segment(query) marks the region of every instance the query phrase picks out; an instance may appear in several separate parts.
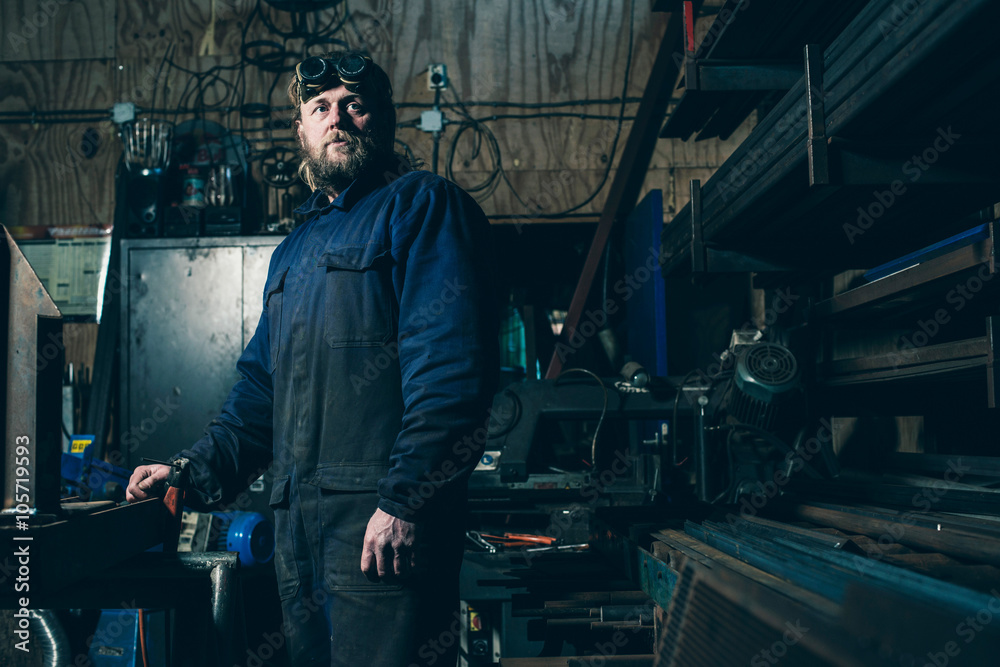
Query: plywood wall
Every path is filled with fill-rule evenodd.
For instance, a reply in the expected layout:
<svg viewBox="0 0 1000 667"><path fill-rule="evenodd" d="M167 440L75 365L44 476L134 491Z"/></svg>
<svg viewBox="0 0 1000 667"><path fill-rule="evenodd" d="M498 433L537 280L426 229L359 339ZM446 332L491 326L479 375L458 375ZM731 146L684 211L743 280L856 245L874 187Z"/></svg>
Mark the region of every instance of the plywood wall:
<svg viewBox="0 0 1000 667"><path fill-rule="evenodd" d="M60 112L59 122L0 123L0 222L9 225L68 225L110 223L113 209L113 176L121 151L115 127L104 114L115 102L128 101L163 111L144 114L180 121L190 116L165 112L200 102L225 108L235 102L283 105L286 77L240 64L241 45L253 41L283 42L290 51L306 48L302 39L282 39L262 18L279 30L289 29L289 16L257 0L4 0L0 7L4 35L0 59L0 121L35 110ZM544 103L589 99L604 102L551 109L472 106L472 117L552 112L617 117L629 52L629 25L633 31L627 96L640 97L646 84L665 19L644 0L434 0L349 0L350 17L334 37L368 50L391 74L401 123L417 118L421 110L405 104L434 102L424 72L430 62L446 63L452 84L442 101ZM617 121L571 117L533 117L487 120L514 190L503 183L481 204L490 216L553 213L584 201L604 178L617 128ZM661 140L645 185L668 190L668 207L686 192L686 178L720 164L742 137L740 132L728 142L693 144ZM287 130L266 130L267 120L241 118L237 111L208 110L203 117L244 132L258 151L291 140ZM493 163L482 154L475 158L471 132L455 145L454 180L468 186L489 175ZM397 134L430 167L433 144L429 134L404 126ZM309 28L322 28L342 14L343 5L308 17ZM445 127L440 149L442 174L458 124ZM601 191L579 214L599 214L611 178ZM214 67L222 67L212 79L202 77L200 97L195 74ZM620 153L632 123L626 119L616 149ZM460 114L449 108L445 118L459 122ZM638 104L626 106L625 116L634 115ZM271 118L287 117L276 109Z"/></svg>

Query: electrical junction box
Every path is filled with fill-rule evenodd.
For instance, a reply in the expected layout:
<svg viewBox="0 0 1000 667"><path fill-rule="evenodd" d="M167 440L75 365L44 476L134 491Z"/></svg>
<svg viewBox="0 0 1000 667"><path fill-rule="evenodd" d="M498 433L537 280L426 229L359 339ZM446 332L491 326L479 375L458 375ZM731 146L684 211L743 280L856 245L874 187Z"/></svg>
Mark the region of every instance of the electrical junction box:
<svg viewBox="0 0 1000 667"><path fill-rule="evenodd" d="M426 132L430 132L441 131L443 128L443 113L439 110L435 109L422 112L420 122L419 129Z"/></svg>
<svg viewBox="0 0 1000 667"><path fill-rule="evenodd" d="M136 116L136 104L127 102L125 103L114 103L112 110L112 121L119 125L134 121Z"/></svg>

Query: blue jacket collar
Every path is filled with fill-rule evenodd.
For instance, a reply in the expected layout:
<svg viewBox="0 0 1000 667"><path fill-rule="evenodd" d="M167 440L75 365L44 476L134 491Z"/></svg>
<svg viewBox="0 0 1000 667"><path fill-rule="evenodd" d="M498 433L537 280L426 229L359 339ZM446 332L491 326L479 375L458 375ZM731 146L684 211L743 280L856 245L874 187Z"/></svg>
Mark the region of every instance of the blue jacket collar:
<svg viewBox="0 0 1000 667"><path fill-rule="evenodd" d="M331 202L325 192L321 190L314 190L310 196L295 212L305 216L310 216L316 213L325 212L332 208L337 208L348 212L358 200L378 187L381 176L381 169L373 168L368 170L356 179Z"/></svg>

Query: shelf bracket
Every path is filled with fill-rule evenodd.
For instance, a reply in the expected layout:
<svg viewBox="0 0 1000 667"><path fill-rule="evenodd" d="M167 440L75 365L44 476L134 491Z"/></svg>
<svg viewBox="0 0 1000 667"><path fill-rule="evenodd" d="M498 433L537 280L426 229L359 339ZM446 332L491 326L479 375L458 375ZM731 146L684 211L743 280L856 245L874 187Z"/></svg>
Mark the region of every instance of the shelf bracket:
<svg viewBox="0 0 1000 667"><path fill-rule="evenodd" d="M998 391L997 380L996 357L998 338L1000 335L1000 317L995 316L987 317L987 362L986 366L987 380L987 403L989 408L996 408L996 402Z"/></svg>
<svg viewBox="0 0 1000 667"><path fill-rule="evenodd" d="M692 229L691 234L692 273L698 274L706 272L707 267L706 254L703 235L700 179L691 179L690 184L690 200Z"/></svg>
<svg viewBox="0 0 1000 667"><path fill-rule="evenodd" d="M809 43L804 49L808 136L807 151L810 186L830 185L830 173L825 121L823 66L823 54L821 46Z"/></svg>
<svg viewBox="0 0 1000 667"><path fill-rule="evenodd" d="M988 263L989 267L989 273L991 276L996 274L996 240L995 235L996 225L996 221L990 221L988 225L990 246Z"/></svg>
<svg viewBox="0 0 1000 667"><path fill-rule="evenodd" d="M684 84L686 89L699 89L699 78L698 61L695 57L696 50L694 41L695 19L693 2L686 1L682 3L683 11L684 37L685 50L684 69Z"/></svg>
<svg viewBox="0 0 1000 667"><path fill-rule="evenodd" d="M969 136L956 140L946 128L939 128L936 134L929 137L901 136L888 141L858 141L835 136L827 138L831 182L842 185L888 186L897 196L909 188L927 185L994 185L1000 178L1000 169L994 157L1000 149L1000 141L988 136Z"/></svg>
<svg viewBox="0 0 1000 667"><path fill-rule="evenodd" d="M788 90L802 78L802 66L797 62L771 61L736 61L701 59L687 61L685 77L685 90L729 92L734 91L757 91Z"/></svg>
<svg viewBox="0 0 1000 667"><path fill-rule="evenodd" d="M702 213L701 188L700 179L691 179L690 184L691 228L691 240L690 249L692 261L692 274L739 272L778 272L789 271L788 267L774 264L768 261L747 255L742 252L711 247L705 240Z"/></svg>

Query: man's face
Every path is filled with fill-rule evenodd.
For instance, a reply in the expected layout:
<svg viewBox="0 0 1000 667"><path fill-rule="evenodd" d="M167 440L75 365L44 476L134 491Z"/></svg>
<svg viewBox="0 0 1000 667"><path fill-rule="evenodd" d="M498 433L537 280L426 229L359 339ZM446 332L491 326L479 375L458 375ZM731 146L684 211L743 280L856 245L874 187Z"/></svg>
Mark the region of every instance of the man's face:
<svg viewBox="0 0 1000 667"><path fill-rule="evenodd" d="M372 115L362 96L350 92L341 84L322 92L302 105L301 118L297 126L301 159L309 165L317 187L334 196L342 191L376 158L378 153L373 135L374 125Z"/></svg>

